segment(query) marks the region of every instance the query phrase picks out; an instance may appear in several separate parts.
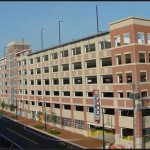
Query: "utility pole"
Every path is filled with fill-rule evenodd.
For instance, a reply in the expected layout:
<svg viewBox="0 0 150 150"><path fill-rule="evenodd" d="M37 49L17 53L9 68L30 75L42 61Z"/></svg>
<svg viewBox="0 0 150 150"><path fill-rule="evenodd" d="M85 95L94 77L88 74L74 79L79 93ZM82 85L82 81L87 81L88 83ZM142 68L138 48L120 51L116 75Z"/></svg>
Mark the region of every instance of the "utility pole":
<svg viewBox="0 0 150 150"><path fill-rule="evenodd" d="M102 107L100 106L102 110L102 114L103 126L103 149L105 149L105 135L104 130L105 132L104 119L104 112Z"/></svg>
<svg viewBox="0 0 150 150"><path fill-rule="evenodd" d="M44 112L45 116L45 130L47 130L46 121L46 104L44 100L44 108L45 114Z"/></svg>
<svg viewBox="0 0 150 150"><path fill-rule="evenodd" d="M99 29L98 18L98 13L97 4L96 7L96 14L97 26L97 33L99 33Z"/></svg>

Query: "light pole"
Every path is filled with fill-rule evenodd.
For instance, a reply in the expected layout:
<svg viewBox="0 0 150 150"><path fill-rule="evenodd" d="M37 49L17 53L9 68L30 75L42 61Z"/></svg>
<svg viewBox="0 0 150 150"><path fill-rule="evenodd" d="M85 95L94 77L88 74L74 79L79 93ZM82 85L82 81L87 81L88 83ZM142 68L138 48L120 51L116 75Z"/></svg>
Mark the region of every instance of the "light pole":
<svg viewBox="0 0 150 150"><path fill-rule="evenodd" d="M41 47L43 51L43 31L45 31L45 29L41 29Z"/></svg>
<svg viewBox="0 0 150 150"><path fill-rule="evenodd" d="M5 81L5 69L7 68L3 67L4 72L3 73L3 99L4 101L4 96L5 92L4 94ZM5 65L5 53L6 47L4 47L4 67Z"/></svg>
<svg viewBox="0 0 150 150"><path fill-rule="evenodd" d="M22 48L24 51L24 42L25 38L22 38Z"/></svg>
<svg viewBox="0 0 150 150"><path fill-rule="evenodd" d="M103 149L105 149L105 133L104 132L105 128L104 124L105 126L104 121L104 114L103 107L100 106L100 107L102 111L102 120L103 132Z"/></svg>
<svg viewBox="0 0 150 150"><path fill-rule="evenodd" d="M45 117L45 130L47 130L46 121L46 104L44 100L44 109L45 113L44 111Z"/></svg>
<svg viewBox="0 0 150 150"><path fill-rule="evenodd" d="M96 14L97 26L97 33L99 33L99 29L98 20L98 13L97 4L96 7Z"/></svg>
<svg viewBox="0 0 150 150"><path fill-rule="evenodd" d="M18 105L17 104L17 98L18 97L14 96L16 100L16 118L18 121L17 109Z"/></svg>
<svg viewBox="0 0 150 150"><path fill-rule="evenodd" d="M60 31L60 25L62 22L63 21L59 21L59 46L61 44Z"/></svg>

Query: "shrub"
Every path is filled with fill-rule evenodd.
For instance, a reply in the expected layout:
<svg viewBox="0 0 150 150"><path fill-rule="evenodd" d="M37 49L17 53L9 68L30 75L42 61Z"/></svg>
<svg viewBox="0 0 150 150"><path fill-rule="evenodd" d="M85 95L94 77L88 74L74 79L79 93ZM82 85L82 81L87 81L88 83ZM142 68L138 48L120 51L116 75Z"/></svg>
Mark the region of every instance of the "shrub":
<svg viewBox="0 0 150 150"><path fill-rule="evenodd" d="M37 126L33 126L38 129L42 129L46 127L39 125L35 125Z"/></svg>
<svg viewBox="0 0 150 150"><path fill-rule="evenodd" d="M58 131L53 129L54 130L50 130L49 133L54 135L62 133Z"/></svg>

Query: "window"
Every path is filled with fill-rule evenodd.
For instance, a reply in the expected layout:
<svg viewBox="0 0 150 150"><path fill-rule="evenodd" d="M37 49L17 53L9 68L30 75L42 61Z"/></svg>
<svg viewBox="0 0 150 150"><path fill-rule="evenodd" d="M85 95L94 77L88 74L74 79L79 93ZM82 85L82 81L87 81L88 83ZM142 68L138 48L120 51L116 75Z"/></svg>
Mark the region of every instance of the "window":
<svg viewBox="0 0 150 150"><path fill-rule="evenodd" d="M37 79L36 81L36 85L41 85L41 79Z"/></svg>
<svg viewBox="0 0 150 150"><path fill-rule="evenodd" d="M54 66L52 66L52 72L58 72L58 65Z"/></svg>
<svg viewBox="0 0 150 150"><path fill-rule="evenodd" d="M38 90L37 93L37 95L42 95L42 92Z"/></svg>
<svg viewBox="0 0 150 150"><path fill-rule="evenodd" d="M49 67L44 67L43 69L43 73L49 73Z"/></svg>
<svg viewBox="0 0 150 150"><path fill-rule="evenodd" d="M146 72L140 72L140 82L146 82L147 78L146 76Z"/></svg>
<svg viewBox="0 0 150 150"><path fill-rule="evenodd" d="M63 107L63 109L71 110L71 105L68 105L64 104Z"/></svg>
<svg viewBox="0 0 150 150"><path fill-rule="evenodd" d="M131 54L129 53L130 54L125 54L125 60L126 64L131 63Z"/></svg>
<svg viewBox="0 0 150 150"><path fill-rule="evenodd" d="M21 66L21 61L19 61L17 62L18 66Z"/></svg>
<svg viewBox="0 0 150 150"><path fill-rule="evenodd" d="M23 75L26 75L27 73L27 69L24 69L23 71Z"/></svg>
<svg viewBox="0 0 150 150"><path fill-rule="evenodd" d="M118 92L118 96L119 98L123 98L123 92Z"/></svg>
<svg viewBox="0 0 150 150"><path fill-rule="evenodd" d="M87 76L86 79L86 84L97 84L97 76Z"/></svg>
<svg viewBox="0 0 150 150"><path fill-rule="evenodd" d="M23 65L26 65L26 60L25 58L22 62Z"/></svg>
<svg viewBox="0 0 150 150"><path fill-rule="evenodd" d="M105 39L99 43L100 49L101 50L102 50L106 49L111 48L111 44L110 39Z"/></svg>
<svg viewBox="0 0 150 150"><path fill-rule="evenodd" d="M23 94L27 95L27 89L24 89L23 91L24 93Z"/></svg>
<svg viewBox="0 0 150 150"><path fill-rule="evenodd" d="M141 97L147 97L148 96L148 92L146 91L141 91Z"/></svg>
<svg viewBox="0 0 150 150"><path fill-rule="evenodd" d="M37 57L36 59L35 57L36 63L40 62L40 57Z"/></svg>
<svg viewBox="0 0 150 150"><path fill-rule="evenodd" d="M56 78L52 79L53 86L54 85L58 85L59 83L59 79L57 78Z"/></svg>
<svg viewBox="0 0 150 150"><path fill-rule="evenodd" d="M148 33L147 36L147 44L150 44L150 33Z"/></svg>
<svg viewBox="0 0 150 150"><path fill-rule="evenodd" d="M122 74L117 74L118 82L119 83L123 83L122 78Z"/></svg>
<svg viewBox="0 0 150 150"><path fill-rule="evenodd" d="M61 56L61 58L66 57L68 57L68 50L64 50L60 52Z"/></svg>
<svg viewBox="0 0 150 150"><path fill-rule="evenodd" d="M112 66L112 58L110 57L106 57L108 58L102 58L100 59L101 65L101 67L110 66Z"/></svg>
<svg viewBox="0 0 150 150"><path fill-rule="evenodd" d="M62 92L62 95L65 96L70 96L70 91L66 91Z"/></svg>
<svg viewBox="0 0 150 150"><path fill-rule="evenodd" d="M54 104L54 108L60 108L60 104Z"/></svg>
<svg viewBox="0 0 150 150"><path fill-rule="evenodd" d="M51 60L56 59L58 59L58 53L55 53L51 54Z"/></svg>
<svg viewBox="0 0 150 150"><path fill-rule="evenodd" d="M41 73L41 69L39 68L36 69L36 74L40 74Z"/></svg>
<svg viewBox="0 0 150 150"><path fill-rule="evenodd" d="M34 70L32 69L30 69L29 72L30 74L34 74Z"/></svg>
<svg viewBox="0 0 150 150"><path fill-rule="evenodd" d="M85 64L86 68L95 68L96 66L96 60L94 59L95 60L91 60L85 61Z"/></svg>
<svg viewBox="0 0 150 150"><path fill-rule="evenodd" d="M94 112L94 108L90 106L87 107L87 112L92 113Z"/></svg>
<svg viewBox="0 0 150 150"><path fill-rule="evenodd" d="M132 83L132 73L126 73L126 82L128 83Z"/></svg>
<svg viewBox="0 0 150 150"><path fill-rule="evenodd" d="M106 84L113 83L113 76L111 75L102 75L100 76L101 80L101 83Z"/></svg>
<svg viewBox="0 0 150 150"><path fill-rule="evenodd" d="M46 56L43 56L43 61L48 61L48 55L44 55Z"/></svg>
<svg viewBox="0 0 150 150"><path fill-rule="evenodd" d="M62 120L63 118L63 124L64 126L68 126L71 127L71 118L64 118L63 116Z"/></svg>
<svg viewBox="0 0 150 150"><path fill-rule="evenodd" d="M72 66L73 70L82 69L82 67L81 62L76 62L72 64Z"/></svg>
<svg viewBox="0 0 150 150"><path fill-rule="evenodd" d="M123 37L124 43L125 45L130 44L130 34L124 34Z"/></svg>
<svg viewBox="0 0 150 150"><path fill-rule="evenodd" d="M64 71L68 71L69 69L69 64L62 64L61 66L61 70Z"/></svg>
<svg viewBox="0 0 150 150"><path fill-rule="evenodd" d="M53 92L54 96L59 96L59 91L55 91Z"/></svg>
<svg viewBox="0 0 150 150"><path fill-rule="evenodd" d="M44 91L45 96L46 95L50 95L50 91Z"/></svg>
<svg viewBox="0 0 150 150"><path fill-rule="evenodd" d="M30 85L34 85L34 80L30 80Z"/></svg>
<svg viewBox="0 0 150 150"><path fill-rule="evenodd" d="M102 93L102 97L114 97L114 93L112 92L102 92L101 95Z"/></svg>
<svg viewBox="0 0 150 150"><path fill-rule="evenodd" d="M23 82L24 85L27 85L27 79L24 79Z"/></svg>
<svg viewBox="0 0 150 150"><path fill-rule="evenodd" d="M84 111L83 108L83 106L73 106L75 107L75 111Z"/></svg>
<svg viewBox="0 0 150 150"><path fill-rule="evenodd" d="M43 82L44 80L44 85L49 85L49 79L44 79Z"/></svg>
<svg viewBox="0 0 150 150"><path fill-rule="evenodd" d="M93 92L87 92L87 97L93 97Z"/></svg>
<svg viewBox="0 0 150 150"><path fill-rule="evenodd" d="M75 128L80 129L84 129L84 121L80 120L76 120L75 118L74 122L75 120L74 126Z"/></svg>
<svg viewBox="0 0 150 150"><path fill-rule="evenodd" d="M96 50L95 47L95 43L87 45L83 46L85 47L85 53L92 52Z"/></svg>
<svg viewBox="0 0 150 150"><path fill-rule="evenodd" d="M29 64L33 64L33 58L32 58L30 59L29 60Z"/></svg>
<svg viewBox="0 0 150 150"><path fill-rule="evenodd" d="M115 40L115 47L120 46L120 36L114 38Z"/></svg>
<svg viewBox="0 0 150 150"><path fill-rule="evenodd" d="M35 105L35 102L33 101L31 101L31 105Z"/></svg>
<svg viewBox="0 0 150 150"><path fill-rule="evenodd" d="M74 93L76 97L80 97L83 96L83 92L74 92Z"/></svg>
<svg viewBox="0 0 150 150"><path fill-rule="evenodd" d="M18 75L21 75L21 70L19 70L18 73Z"/></svg>
<svg viewBox="0 0 150 150"><path fill-rule="evenodd" d="M117 55L116 57L117 65L118 65L122 64L121 57L121 55Z"/></svg>
<svg viewBox="0 0 150 150"><path fill-rule="evenodd" d="M73 84L82 84L82 77L74 77L73 80Z"/></svg>
<svg viewBox="0 0 150 150"><path fill-rule="evenodd" d="M30 95L34 95L34 90L31 90L30 93Z"/></svg>
<svg viewBox="0 0 150 150"><path fill-rule="evenodd" d="M81 47L75 47L77 48L73 48L72 51L72 55L77 55L81 54Z"/></svg>
<svg viewBox="0 0 150 150"><path fill-rule="evenodd" d="M21 85L21 80L18 80L18 85Z"/></svg>
<svg viewBox="0 0 150 150"><path fill-rule="evenodd" d="M145 61L145 53L139 53L139 62L141 63L145 63L146 59Z"/></svg>
<svg viewBox="0 0 150 150"><path fill-rule="evenodd" d="M62 84L70 84L69 78L63 78L62 80Z"/></svg>
<svg viewBox="0 0 150 150"><path fill-rule="evenodd" d="M144 44L144 33L137 33L138 39L138 43L140 44Z"/></svg>

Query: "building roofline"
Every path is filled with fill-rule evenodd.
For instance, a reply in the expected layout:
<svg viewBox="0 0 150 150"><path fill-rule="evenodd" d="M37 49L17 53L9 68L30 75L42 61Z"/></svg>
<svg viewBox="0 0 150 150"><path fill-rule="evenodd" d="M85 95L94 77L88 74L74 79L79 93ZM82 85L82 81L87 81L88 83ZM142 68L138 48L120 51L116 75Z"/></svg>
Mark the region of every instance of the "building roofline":
<svg viewBox="0 0 150 150"><path fill-rule="evenodd" d="M30 54L28 54L28 56L36 54L47 51L55 49L61 47L71 44L86 40L92 38L100 36L111 33L108 31L101 32L103 31L99 32L99 33L89 36L74 40L67 42L62 44L47 48L43 50L38 50L40 51L33 52Z"/></svg>
<svg viewBox="0 0 150 150"><path fill-rule="evenodd" d="M130 16L128 17L127 17L123 19L116 21L113 22L109 24L109 26L123 21L131 19L136 19L141 20L150 21L150 19L140 17Z"/></svg>

